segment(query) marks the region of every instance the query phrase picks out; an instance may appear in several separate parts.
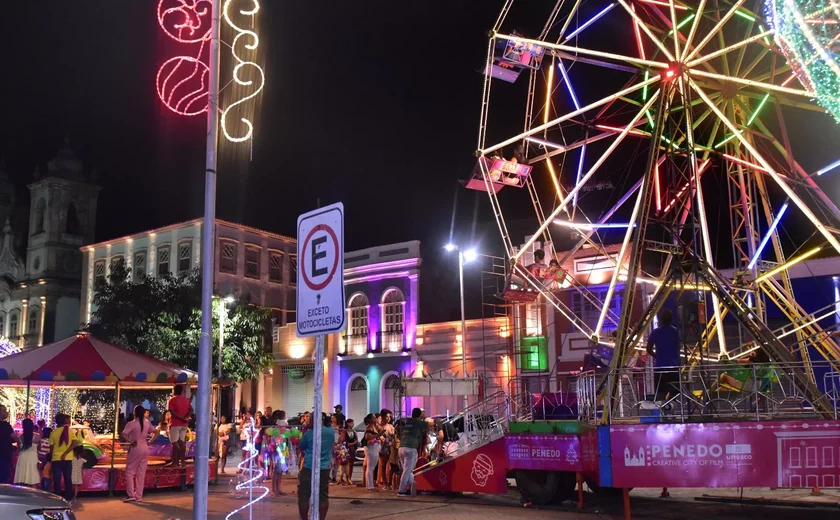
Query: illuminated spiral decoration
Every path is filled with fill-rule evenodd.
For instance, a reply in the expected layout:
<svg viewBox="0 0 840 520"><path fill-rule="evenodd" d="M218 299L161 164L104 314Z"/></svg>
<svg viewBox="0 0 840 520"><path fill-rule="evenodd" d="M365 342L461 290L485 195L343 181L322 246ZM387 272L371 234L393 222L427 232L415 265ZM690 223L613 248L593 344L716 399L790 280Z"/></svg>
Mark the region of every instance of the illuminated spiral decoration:
<svg viewBox="0 0 840 520"><path fill-rule="evenodd" d="M259 497L254 494L253 499L242 506L230 512L224 519L228 520L241 511L264 499L269 493L269 489L261 484L265 474L255 463L259 453L255 446L254 441L259 431L255 428L253 419L252 417L246 430L246 444L243 449L243 454L247 452L249 456L241 461L238 467L241 472L237 483L234 489L236 497L245 496L251 496L251 491L255 492L260 489Z"/></svg>
<svg viewBox="0 0 840 520"><path fill-rule="evenodd" d="M775 33L775 40L787 58L793 70L805 87L815 92L817 102L834 116L835 120L840 124L840 66L837 61L840 56L840 2L836 0L766 0L766 16Z"/></svg>
<svg viewBox="0 0 840 520"><path fill-rule="evenodd" d="M159 0L157 16L159 24L165 34L175 41L186 46L194 55L181 55L171 58L163 63L158 70L156 81L157 94L166 107L179 115L192 116L202 114L208 109L209 66L201 59L204 49L211 36L212 17L212 0Z"/></svg>
<svg viewBox="0 0 840 520"><path fill-rule="evenodd" d="M242 52L255 51L259 44L259 36L254 32L240 27L231 20L229 10L232 0L225 0L223 11L223 17L225 21L236 33L231 46L232 54L236 64L233 69L233 80L236 84L254 88L252 93L230 104L221 114L221 129L226 138L233 142L242 142L251 139L253 132L253 124L247 117L240 117L240 121L246 128L244 135L232 135L228 129L227 118L231 110L258 95L263 88L265 81L263 69L257 64L242 57ZM260 8L258 0L249 0L252 7L248 9L239 9L239 15L255 17ZM254 79L247 79L249 70L254 72Z"/></svg>

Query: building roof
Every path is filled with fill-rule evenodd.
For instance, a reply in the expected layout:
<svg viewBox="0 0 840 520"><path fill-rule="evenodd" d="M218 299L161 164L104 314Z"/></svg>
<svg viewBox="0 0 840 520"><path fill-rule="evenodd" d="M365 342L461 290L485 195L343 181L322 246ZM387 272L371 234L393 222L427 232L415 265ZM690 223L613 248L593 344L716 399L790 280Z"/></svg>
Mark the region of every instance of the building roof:
<svg viewBox="0 0 840 520"><path fill-rule="evenodd" d="M79 249L84 250L88 250L103 246L124 242L130 239L132 240L146 236L152 233L161 233L191 225L201 224L204 218L196 218L190 220L167 225L120 237L84 246ZM216 224L234 228L280 240L289 241L296 244L296 239L291 237L228 221L220 219L216 219Z"/></svg>

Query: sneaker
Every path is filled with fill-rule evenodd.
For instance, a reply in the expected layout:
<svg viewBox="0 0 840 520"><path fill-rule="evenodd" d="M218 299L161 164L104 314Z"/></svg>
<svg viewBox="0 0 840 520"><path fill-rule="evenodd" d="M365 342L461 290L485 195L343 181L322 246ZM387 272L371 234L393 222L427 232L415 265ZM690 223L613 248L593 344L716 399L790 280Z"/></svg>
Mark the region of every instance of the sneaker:
<svg viewBox="0 0 840 520"><path fill-rule="evenodd" d="M397 496L400 497L409 497L411 496L410 493L406 492L399 492Z"/></svg>
<svg viewBox="0 0 840 520"><path fill-rule="evenodd" d="M125 502L135 502L138 500L134 497L127 497L122 501Z"/></svg>

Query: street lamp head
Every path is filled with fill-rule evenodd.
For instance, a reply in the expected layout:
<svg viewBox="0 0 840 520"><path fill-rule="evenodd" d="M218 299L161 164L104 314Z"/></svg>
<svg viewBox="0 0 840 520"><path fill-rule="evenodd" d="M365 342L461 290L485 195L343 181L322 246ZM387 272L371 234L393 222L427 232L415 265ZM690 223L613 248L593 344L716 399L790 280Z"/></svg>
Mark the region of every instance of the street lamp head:
<svg viewBox="0 0 840 520"><path fill-rule="evenodd" d="M466 262L471 262L477 259L478 255L478 254L476 250L477 249L471 248L464 251L463 255L465 263Z"/></svg>
<svg viewBox="0 0 840 520"><path fill-rule="evenodd" d="M451 252L456 250L457 248L457 246L456 245L452 243L449 243L444 246L444 247L446 251Z"/></svg>
<svg viewBox="0 0 840 520"><path fill-rule="evenodd" d="M234 296L230 295L229 295L224 298L224 302L227 304L230 304L234 302L235 300Z"/></svg>

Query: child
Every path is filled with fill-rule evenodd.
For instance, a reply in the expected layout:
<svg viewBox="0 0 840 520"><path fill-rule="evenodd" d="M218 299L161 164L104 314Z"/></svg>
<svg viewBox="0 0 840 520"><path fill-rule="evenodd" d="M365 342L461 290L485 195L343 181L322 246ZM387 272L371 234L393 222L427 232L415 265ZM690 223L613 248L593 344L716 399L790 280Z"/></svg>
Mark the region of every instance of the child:
<svg viewBox="0 0 840 520"><path fill-rule="evenodd" d="M42 472L41 485L42 490L47 491L52 491L51 470L49 437L53 430L47 426L42 429L42 435L38 450L39 460L41 463Z"/></svg>
<svg viewBox="0 0 840 520"><path fill-rule="evenodd" d="M390 484L392 489L399 490L400 481L402 473L398 454L400 446L400 439L396 434L393 438L389 460L391 480Z"/></svg>
<svg viewBox="0 0 840 520"><path fill-rule="evenodd" d="M73 502L77 501L78 493L83 481L83 467L85 462L84 453L84 447L81 445L77 445L73 450L74 457L72 463L72 475L71 479L74 491Z"/></svg>

